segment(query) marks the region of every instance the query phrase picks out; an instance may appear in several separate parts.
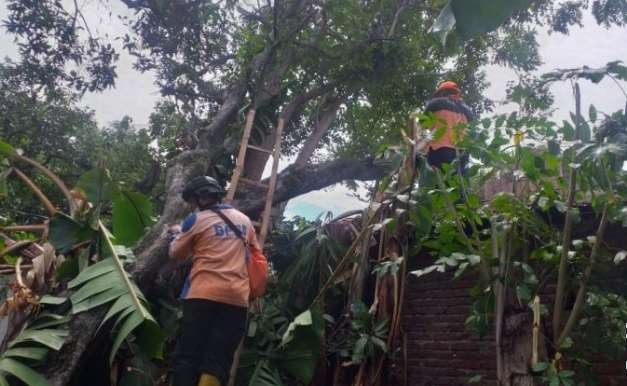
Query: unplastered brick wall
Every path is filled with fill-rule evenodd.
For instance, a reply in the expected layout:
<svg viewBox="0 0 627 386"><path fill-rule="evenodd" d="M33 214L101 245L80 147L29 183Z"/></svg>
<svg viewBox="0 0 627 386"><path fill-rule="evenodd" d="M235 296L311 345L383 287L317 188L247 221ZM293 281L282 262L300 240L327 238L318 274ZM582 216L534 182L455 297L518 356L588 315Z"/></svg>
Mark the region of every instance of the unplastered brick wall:
<svg viewBox="0 0 627 386"><path fill-rule="evenodd" d="M447 386L468 385L468 380L478 374L482 375L481 385L496 385L495 374L494 343L489 337L480 340L465 328L465 321L469 314L471 303L469 291L473 284L470 280L450 281L450 275L433 273L419 278L410 275L407 283L404 313L404 329L407 341L407 364L408 385L417 386Z"/></svg>
<svg viewBox="0 0 627 386"><path fill-rule="evenodd" d="M495 350L492 336L487 336L481 339L469 332L465 325L465 321L469 314L472 301L469 294L474 282L469 279L452 280L452 274L434 273L418 278L410 274L407 282L403 324L407 340L407 365L408 386L467 386L470 378L476 375L482 375L482 380L477 384L483 386L496 386ZM601 386L627 386L627 374L624 361L610 361L591 356L590 361L594 364L593 371L601 380ZM425 264L425 260L431 258L424 255L418 258Z"/></svg>

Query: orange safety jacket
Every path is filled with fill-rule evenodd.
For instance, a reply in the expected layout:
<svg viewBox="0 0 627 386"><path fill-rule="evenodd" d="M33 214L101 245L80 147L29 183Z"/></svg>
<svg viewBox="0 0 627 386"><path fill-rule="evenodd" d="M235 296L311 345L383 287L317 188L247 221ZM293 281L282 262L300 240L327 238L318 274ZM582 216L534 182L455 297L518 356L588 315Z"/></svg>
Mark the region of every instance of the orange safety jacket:
<svg viewBox="0 0 627 386"><path fill-rule="evenodd" d="M214 211L206 210L190 214L182 224L181 232L171 241L169 252L171 257L181 259L193 256L193 264L181 297L187 299L205 299L238 306L248 307L250 290L247 266L247 248L224 221ZM254 228L249 218L239 211L226 204L221 204L217 206L241 231L252 248L259 249Z"/></svg>
<svg viewBox="0 0 627 386"><path fill-rule="evenodd" d="M429 150L436 150L442 148L456 148L456 143L465 137L465 126L474 119L474 115L470 108L460 98L452 97L437 97L428 101L425 111L433 113L436 119L435 123L430 129L434 132L440 131L438 130L445 127L444 133L439 137L432 140L429 144Z"/></svg>

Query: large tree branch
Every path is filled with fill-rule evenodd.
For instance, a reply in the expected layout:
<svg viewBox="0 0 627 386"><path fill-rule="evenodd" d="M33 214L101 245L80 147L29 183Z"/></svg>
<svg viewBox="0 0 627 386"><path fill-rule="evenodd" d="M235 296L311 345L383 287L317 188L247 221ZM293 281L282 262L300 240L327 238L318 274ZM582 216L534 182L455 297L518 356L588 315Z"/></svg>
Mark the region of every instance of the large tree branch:
<svg viewBox="0 0 627 386"><path fill-rule="evenodd" d="M278 175L276 191L274 197L274 204L288 201L291 199L312 191L318 190L348 180L359 180L364 181L380 179L390 170L384 166L376 164L373 158L359 159L343 159L317 164L310 164L302 166L289 166ZM236 201L235 205L250 217L257 217L263 208L265 201L258 188L250 188L238 194L241 198ZM266 178L263 183L269 183Z"/></svg>
<svg viewBox="0 0 627 386"><path fill-rule="evenodd" d="M300 166L304 165L308 163L323 137L325 136L336 117L338 111L342 102L342 99L333 99L325 105L323 110L316 119L313 131L306 139L295 161L295 165Z"/></svg>

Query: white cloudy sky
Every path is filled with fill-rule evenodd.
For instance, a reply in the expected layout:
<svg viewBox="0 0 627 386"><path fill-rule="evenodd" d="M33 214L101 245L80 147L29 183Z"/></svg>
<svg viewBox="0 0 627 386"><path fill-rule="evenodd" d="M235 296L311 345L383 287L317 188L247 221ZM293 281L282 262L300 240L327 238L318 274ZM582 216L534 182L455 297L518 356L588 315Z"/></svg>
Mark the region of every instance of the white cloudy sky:
<svg viewBox="0 0 627 386"><path fill-rule="evenodd" d="M592 67L599 67L612 60L622 60L627 62L627 28L616 28L606 29L595 24L591 16L586 16L583 28L574 27L568 36L557 34L542 34L539 42L543 64L539 71L544 72L558 68L577 67L585 65ZM159 97L158 89L154 85L152 73L138 73L133 68L133 59L120 49L121 54L118 66L118 78L116 82L116 88L100 93L86 95L82 103L94 110L99 124L104 125L125 115L131 116L137 125L145 125L155 103ZM336 214L365 205L352 197L346 188L341 186L307 194L291 201L286 211L287 215L299 214L314 217L322 211L331 210ZM103 2L99 0L77 0L91 27L101 34L108 34L112 37L120 37L127 29L116 15L129 11L120 2L113 0ZM599 86L586 82L582 84L583 105L587 106L593 102L600 111L613 112L625 106L625 98L615 84L610 80L605 80ZM514 75L510 70L498 67L490 66L486 68L490 85L486 96L496 101L504 99L506 81L514 79ZM572 109L573 102L569 84L555 84L552 90L556 97L556 118L560 119L565 118ZM0 33L0 56L16 56L16 49L11 37L3 29ZM0 20L6 17L6 0L0 0ZM63 0L69 4L73 4L72 0ZM117 40L116 44L119 49L121 44Z"/></svg>

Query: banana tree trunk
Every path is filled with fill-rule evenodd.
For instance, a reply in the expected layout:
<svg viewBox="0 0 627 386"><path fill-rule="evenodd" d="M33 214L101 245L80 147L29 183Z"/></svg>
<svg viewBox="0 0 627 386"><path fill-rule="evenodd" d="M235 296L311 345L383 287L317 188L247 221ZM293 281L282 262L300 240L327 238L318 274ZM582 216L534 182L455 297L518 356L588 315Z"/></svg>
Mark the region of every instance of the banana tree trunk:
<svg viewBox="0 0 627 386"><path fill-rule="evenodd" d="M536 384L530 370L532 362L533 342L533 316L531 312L524 311L506 316L504 322L502 345L503 363L503 379L500 386L533 386Z"/></svg>

